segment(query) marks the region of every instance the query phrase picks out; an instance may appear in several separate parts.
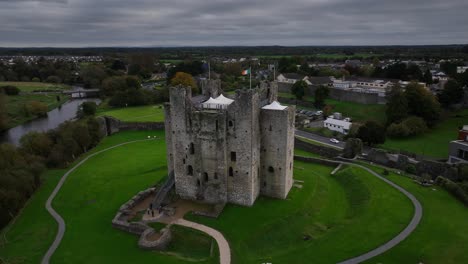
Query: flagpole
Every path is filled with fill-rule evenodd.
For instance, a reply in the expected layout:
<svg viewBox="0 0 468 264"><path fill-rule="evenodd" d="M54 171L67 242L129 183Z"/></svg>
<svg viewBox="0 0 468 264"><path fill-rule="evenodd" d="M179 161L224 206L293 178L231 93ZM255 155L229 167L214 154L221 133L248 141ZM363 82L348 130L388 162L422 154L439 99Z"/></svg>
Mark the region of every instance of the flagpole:
<svg viewBox="0 0 468 264"><path fill-rule="evenodd" d="M210 75L211 77L210 72L210 63L208 60L208 67L209 71L208 78L210 81Z"/></svg>

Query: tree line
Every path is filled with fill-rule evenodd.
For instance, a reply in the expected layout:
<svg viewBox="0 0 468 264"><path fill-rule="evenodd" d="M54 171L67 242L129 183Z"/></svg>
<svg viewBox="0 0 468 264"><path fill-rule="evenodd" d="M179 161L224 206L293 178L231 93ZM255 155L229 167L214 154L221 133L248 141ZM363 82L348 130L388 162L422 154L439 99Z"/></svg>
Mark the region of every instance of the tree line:
<svg viewBox="0 0 468 264"><path fill-rule="evenodd" d="M6 225L17 214L41 183L41 174L48 168L62 168L66 167L82 154L88 151L98 144L102 137L99 124L95 118L83 115L82 119L72 122L65 122L56 129L45 132L31 132L23 136L18 147L6 143L0 144L0 229Z"/></svg>

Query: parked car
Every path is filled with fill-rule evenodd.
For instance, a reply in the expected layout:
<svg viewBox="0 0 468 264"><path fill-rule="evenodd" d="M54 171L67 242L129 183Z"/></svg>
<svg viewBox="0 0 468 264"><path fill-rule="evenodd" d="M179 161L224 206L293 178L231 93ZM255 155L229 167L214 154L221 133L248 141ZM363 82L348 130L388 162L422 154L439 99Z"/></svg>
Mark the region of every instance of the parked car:
<svg viewBox="0 0 468 264"><path fill-rule="evenodd" d="M338 144L339 142L337 139L333 138L331 138L330 141L331 142L335 144Z"/></svg>
<svg viewBox="0 0 468 264"><path fill-rule="evenodd" d="M322 115L323 113L323 111L318 111L314 114L317 115Z"/></svg>

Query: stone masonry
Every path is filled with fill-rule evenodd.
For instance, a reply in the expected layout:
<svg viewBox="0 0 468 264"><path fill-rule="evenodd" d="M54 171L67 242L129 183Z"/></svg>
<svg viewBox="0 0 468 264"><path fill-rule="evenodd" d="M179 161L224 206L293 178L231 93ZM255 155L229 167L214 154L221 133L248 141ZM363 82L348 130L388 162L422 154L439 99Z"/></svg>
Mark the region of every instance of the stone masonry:
<svg viewBox="0 0 468 264"><path fill-rule="evenodd" d="M201 83L202 91L201 95L193 97L190 88L179 86L170 88L170 102L165 104L165 118L168 170L174 172L176 193L185 199L196 200L208 203L230 203L251 206L260 194L271 197L285 199L292 185L295 106L282 106L277 103L277 82L262 82L258 88L237 90L235 95L228 98L219 99L223 93L221 89L219 80L206 80ZM228 102L211 104L207 106L207 102Z"/></svg>

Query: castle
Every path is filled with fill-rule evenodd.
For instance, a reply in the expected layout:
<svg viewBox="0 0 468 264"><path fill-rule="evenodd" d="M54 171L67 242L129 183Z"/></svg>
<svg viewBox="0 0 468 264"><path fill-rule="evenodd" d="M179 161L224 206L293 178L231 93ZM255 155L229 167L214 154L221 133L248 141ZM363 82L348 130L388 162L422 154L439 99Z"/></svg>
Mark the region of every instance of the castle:
<svg viewBox="0 0 468 264"><path fill-rule="evenodd" d="M165 124L167 151L168 171L174 173L176 193L184 199L197 200L208 203L230 203L251 206L259 195L285 199L293 184L294 126L295 106L282 106L277 101L277 82L262 82L258 88L237 90L235 96L228 98L221 93L220 80L204 80L201 85L201 95L193 97L190 87L175 86L170 88L170 102L165 104Z"/></svg>

